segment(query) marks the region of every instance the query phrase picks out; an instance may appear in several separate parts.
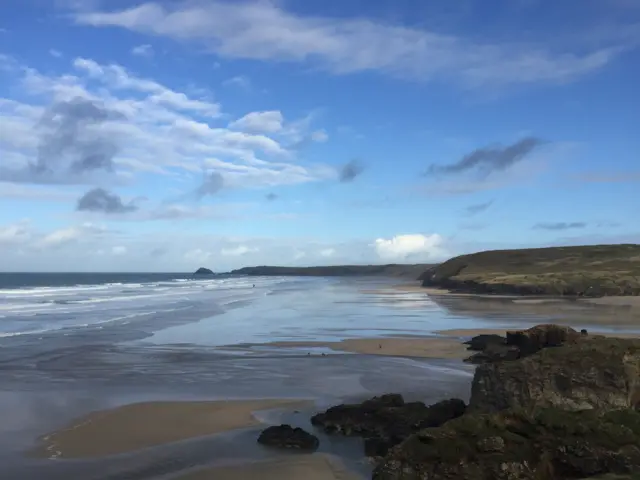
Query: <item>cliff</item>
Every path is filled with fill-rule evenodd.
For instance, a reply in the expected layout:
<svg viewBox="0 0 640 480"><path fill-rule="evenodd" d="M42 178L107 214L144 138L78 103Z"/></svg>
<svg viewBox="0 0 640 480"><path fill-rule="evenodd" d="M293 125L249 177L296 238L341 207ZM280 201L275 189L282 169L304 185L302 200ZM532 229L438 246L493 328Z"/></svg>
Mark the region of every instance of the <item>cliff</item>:
<svg viewBox="0 0 640 480"><path fill-rule="evenodd" d="M422 280L421 275L433 265L425 264L416 264L412 265L396 264L389 264L387 265L352 265L330 266L298 267L264 266L246 267L228 272L232 274L255 276L373 276L406 277L415 280Z"/></svg>
<svg viewBox="0 0 640 480"><path fill-rule="evenodd" d="M487 251L455 257L424 272L422 286L444 288L457 292L495 294L578 296L592 297L624 295L640 295L640 245L632 244L615 245L574 246L531 249Z"/></svg>
<svg viewBox="0 0 640 480"><path fill-rule="evenodd" d="M525 331L510 332L503 341L519 349L520 358L491 362L478 367L474 376L470 405L463 414L435 427L421 429L395 444L378 463L373 475L375 480L553 480L599 478L633 479L640 467L640 340L607 338L553 325L541 325ZM471 341L470 348L479 347Z"/></svg>

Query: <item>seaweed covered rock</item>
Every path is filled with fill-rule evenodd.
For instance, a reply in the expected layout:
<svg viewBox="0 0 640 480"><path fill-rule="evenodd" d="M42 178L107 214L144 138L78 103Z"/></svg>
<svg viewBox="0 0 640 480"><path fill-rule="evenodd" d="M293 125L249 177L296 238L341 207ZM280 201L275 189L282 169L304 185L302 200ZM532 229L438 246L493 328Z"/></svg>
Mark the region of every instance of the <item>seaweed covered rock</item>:
<svg viewBox="0 0 640 480"><path fill-rule="evenodd" d="M453 418L457 418L465 412L466 406L462 400L456 399L444 400L428 407L423 402L405 402L401 395L393 394L388 394L368 400L359 404L344 404L329 408L326 412L317 414L311 418L311 423L315 426L321 427L326 433L338 433L349 436L359 436L365 438L365 453L369 456L383 456L389 448L399 443L413 433L423 428L438 426Z"/></svg>
<svg viewBox="0 0 640 480"><path fill-rule="evenodd" d="M439 427L421 430L393 448L375 469L373 480L550 480L587 478L604 474L627 475L640 470L640 413L633 410L622 410L603 413L594 411L568 412L554 407L532 411L513 409L491 414L468 413Z"/></svg>
<svg viewBox="0 0 640 480"><path fill-rule="evenodd" d="M604 410L624 408L637 408L640 404L640 340L582 336L580 341L557 348L545 348L530 356L516 360L479 365L473 378L470 410L490 412L511 408L556 407L571 410L591 409L595 408Z"/></svg>
<svg viewBox="0 0 640 480"><path fill-rule="evenodd" d="M581 339L581 334L570 327L551 324L541 324L525 330L511 331L506 332L506 344L517 347L522 357L528 356L545 348L556 347L566 344L574 343Z"/></svg>
<svg viewBox="0 0 640 480"><path fill-rule="evenodd" d="M515 360L529 356L545 348L556 347L577 342L586 338L587 333L580 333L570 327L548 324L540 324L525 330L508 331L505 338L499 335L479 335L466 342L468 349L479 352L464 360L469 363L480 364Z"/></svg>
<svg viewBox="0 0 640 480"><path fill-rule="evenodd" d="M281 425L269 427L262 432L257 440L260 444L274 448L285 449L291 449L309 451L315 451L319 445L319 441L317 437L300 428L294 428L289 425Z"/></svg>

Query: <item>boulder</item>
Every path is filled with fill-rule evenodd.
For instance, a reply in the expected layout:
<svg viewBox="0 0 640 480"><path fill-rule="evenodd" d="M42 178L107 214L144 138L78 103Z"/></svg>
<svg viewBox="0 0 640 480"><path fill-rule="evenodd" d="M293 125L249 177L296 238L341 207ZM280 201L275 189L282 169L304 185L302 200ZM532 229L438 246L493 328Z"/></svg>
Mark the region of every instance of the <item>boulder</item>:
<svg viewBox="0 0 640 480"><path fill-rule="evenodd" d="M568 410L636 408L640 407L640 340L583 336L576 332L581 341L556 348L545 348L532 355L517 360L483 364L477 367L472 384L470 407L472 411L493 412L510 408L558 407ZM538 344L555 344L556 338L532 336Z"/></svg>
<svg viewBox="0 0 640 480"><path fill-rule="evenodd" d="M506 337L494 334L482 334L473 337L468 341L463 343L468 346L467 350L480 351L484 351L488 346L495 345L506 345Z"/></svg>
<svg viewBox="0 0 640 480"><path fill-rule="evenodd" d="M586 331L580 333L569 327L550 324L541 324L525 330L507 331L506 338L498 335L482 335L474 337L464 344L469 345L469 350L476 350L480 352L464 360L469 363L480 364L516 360L533 354L545 348L554 347L577 342L587 337Z"/></svg>
<svg viewBox="0 0 640 480"><path fill-rule="evenodd" d="M485 347L485 349L477 353L464 360L467 363L479 364L500 362L514 360L520 358L521 353L518 347L505 345L490 344Z"/></svg>
<svg viewBox="0 0 640 480"><path fill-rule="evenodd" d="M374 470L373 480L551 480L587 478L604 474L628 475L640 470L640 413L633 410L610 411L605 413L593 411L568 412L553 407L534 411L512 409L492 414L468 413L439 427L421 430L393 448Z"/></svg>
<svg viewBox="0 0 640 480"><path fill-rule="evenodd" d="M286 425L273 426L263 430L258 439L257 442L263 445L275 448L284 449L291 449L309 451L315 451L319 445L319 441L317 437L300 428L295 428L285 424Z"/></svg>
<svg viewBox="0 0 640 480"><path fill-rule="evenodd" d="M525 330L515 331L508 331L506 334L506 344L518 347L523 357L530 355L544 348L555 347L568 343L573 343L577 341L581 338L581 334L570 327L562 326L551 324L541 324Z"/></svg>
<svg viewBox="0 0 640 480"><path fill-rule="evenodd" d="M423 402L405 402L401 395L391 394L373 398L359 404L344 404L330 408L325 412L316 414L311 418L311 422L314 426L321 427L327 433L337 433L349 436L359 436L365 438L365 452L367 456L383 456L389 448L399 443L413 433L423 428L441 425L451 419L456 418L465 412L466 406L462 400L456 399L444 400L428 407Z"/></svg>

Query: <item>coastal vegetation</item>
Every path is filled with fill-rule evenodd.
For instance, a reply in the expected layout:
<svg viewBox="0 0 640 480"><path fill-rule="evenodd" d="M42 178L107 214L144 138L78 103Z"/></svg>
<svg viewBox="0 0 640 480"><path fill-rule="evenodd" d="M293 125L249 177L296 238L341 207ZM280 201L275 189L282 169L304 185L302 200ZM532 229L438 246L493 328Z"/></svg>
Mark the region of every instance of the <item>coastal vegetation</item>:
<svg viewBox="0 0 640 480"><path fill-rule="evenodd" d="M640 245L634 244L578 246L486 251L455 257L425 271L422 280L422 286L442 288L457 292L491 294L517 294L598 297L605 296L640 295Z"/></svg>

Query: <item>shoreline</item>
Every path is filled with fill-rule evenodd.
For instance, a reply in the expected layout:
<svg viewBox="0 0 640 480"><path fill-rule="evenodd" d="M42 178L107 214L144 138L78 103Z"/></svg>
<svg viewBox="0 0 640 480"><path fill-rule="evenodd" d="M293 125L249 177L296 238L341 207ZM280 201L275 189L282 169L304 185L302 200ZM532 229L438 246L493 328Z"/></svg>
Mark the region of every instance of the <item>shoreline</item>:
<svg viewBox="0 0 640 480"><path fill-rule="evenodd" d="M303 479L308 480L359 480L364 478L348 470L336 457L327 454L315 453L303 456L293 455L289 458L269 461L261 461L243 465L202 469L177 477L176 480L298 480Z"/></svg>
<svg viewBox="0 0 640 480"><path fill-rule="evenodd" d="M38 458L75 459L102 457L121 454L181 441L218 434L261 425L262 423L254 414L261 411L300 408L313 403L309 400L265 399L261 400L189 401L159 401L132 403L110 409L95 411L72 421L65 427L40 437L38 445L30 452L30 456Z"/></svg>
<svg viewBox="0 0 640 480"><path fill-rule="evenodd" d="M514 300L514 303L522 303L539 304L564 302L569 303L573 302L597 305L640 308L640 296L623 295L619 296L585 297L542 295L493 294L466 292L456 292L445 288L435 287L424 287L410 283L391 286L387 290L396 290L405 292L420 293L424 293L430 296L446 296L476 298L489 299L505 299ZM364 291L362 293L379 293L385 289Z"/></svg>
<svg viewBox="0 0 640 480"><path fill-rule="evenodd" d="M327 348L337 352L356 354L389 356L438 360L462 360L473 354L462 341L478 335L489 334L505 335L508 330L515 330L512 328L471 328L467 329L455 329L437 330L433 332L433 336L397 336L356 338L333 342L329 341L287 341L245 345L241 348L262 347L287 348ZM589 330L590 335L600 335L613 338L640 338L640 332L609 332L597 330Z"/></svg>

